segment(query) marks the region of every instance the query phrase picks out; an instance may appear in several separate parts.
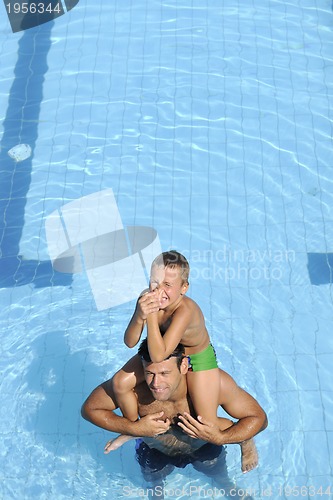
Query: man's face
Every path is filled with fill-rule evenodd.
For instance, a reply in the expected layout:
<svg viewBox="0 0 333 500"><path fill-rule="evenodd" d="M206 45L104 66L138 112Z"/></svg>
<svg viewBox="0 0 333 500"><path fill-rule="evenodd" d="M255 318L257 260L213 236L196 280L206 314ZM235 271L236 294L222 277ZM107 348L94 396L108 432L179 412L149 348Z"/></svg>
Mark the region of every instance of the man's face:
<svg viewBox="0 0 333 500"><path fill-rule="evenodd" d="M181 269L178 267L169 267L153 265L151 270L150 283L150 287L151 291L157 290L159 300L159 305L160 309L164 309L177 301L181 295L187 292L188 284L183 282L181 275Z"/></svg>
<svg viewBox="0 0 333 500"><path fill-rule="evenodd" d="M177 389L184 383L186 374L188 370L188 364L187 357L183 359L179 370L177 366L177 362L175 357L172 357L167 360L157 363L150 363L143 360L143 368L146 382L155 400L162 401L167 401L172 399L177 393Z"/></svg>

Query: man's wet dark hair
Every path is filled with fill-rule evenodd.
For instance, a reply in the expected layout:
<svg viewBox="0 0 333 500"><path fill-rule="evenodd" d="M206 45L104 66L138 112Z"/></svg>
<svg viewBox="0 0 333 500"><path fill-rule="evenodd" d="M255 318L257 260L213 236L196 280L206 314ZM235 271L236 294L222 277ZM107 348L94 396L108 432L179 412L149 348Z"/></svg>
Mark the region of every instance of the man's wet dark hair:
<svg viewBox="0 0 333 500"><path fill-rule="evenodd" d="M164 359L170 359L170 358L175 356L178 369L180 369L181 363L183 359L185 356L185 347L180 343L170 355L166 358ZM147 362L151 362L150 354L149 353L147 339L144 339L141 343L138 350L138 353L142 360L146 361Z"/></svg>

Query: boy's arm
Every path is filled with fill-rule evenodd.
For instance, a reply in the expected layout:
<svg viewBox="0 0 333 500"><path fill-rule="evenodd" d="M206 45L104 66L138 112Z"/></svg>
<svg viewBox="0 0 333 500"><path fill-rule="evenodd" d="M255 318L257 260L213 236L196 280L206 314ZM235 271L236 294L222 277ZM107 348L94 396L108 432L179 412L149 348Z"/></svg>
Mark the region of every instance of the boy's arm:
<svg viewBox="0 0 333 500"><path fill-rule="evenodd" d="M141 337L145 324L145 320L139 315L136 306L136 309L125 331L124 338L124 342L127 347L131 348L135 346L139 341Z"/></svg>
<svg viewBox="0 0 333 500"><path fill-rule="evenodd" d="M141 436L147 436L151 437L158 434L162 434L168 430L170 426L170 420L161 420L163 417L163 412L147 415L141 419L134 422L116 414L114 410L118 408L112 386L112 378L99 386L93 391L82 406L81 413L82 417L97 426L112 432L129 435L136 437Z"/></svg>
<svg viewBox="0 0 333 500"><path fill-rule="evenodd" d="M144 290L137 301L135 310L131 319L125 331L124 338L124 342L127 346L131 348L135 346L139 341L141 337L144 327L146 323L147 314L151 312L152 308L149 302L148 298L150 294L149 290Z"/></svg>
<svg viewBox="0 0 333 500"><path fill-rule="evenodd" d="M167 358L172 353L179 343L191 322L192 316L192 312L190 308L182 304L174 313L170 325L162 337L158 320L158 313L152 313L147 316L147 338L150 357L153 362L160 362Z"/></svg>

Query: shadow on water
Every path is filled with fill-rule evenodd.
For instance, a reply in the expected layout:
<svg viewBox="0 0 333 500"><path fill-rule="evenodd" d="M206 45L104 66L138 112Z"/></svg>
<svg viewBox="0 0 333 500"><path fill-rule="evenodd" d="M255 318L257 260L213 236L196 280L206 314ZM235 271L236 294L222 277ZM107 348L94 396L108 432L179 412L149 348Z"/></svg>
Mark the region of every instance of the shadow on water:
<svg viewBox="0 0 333 500"><path fill-rule="evenodd" d="M42 446L49 456L48 460L55 463L59 460L72 462L82 460L86 464L85 454L89 456L94 462L94 471L105 477L118 476L127 478L128 464L127 456L125 466L123 458L124 450L120 450L117 457L105 456L103 452L103 446L110 437L110 434L85 421L81 415L81 406L90 392L106 378L105 369L99 367L89 361L89 350L85 349L72 353L68 341L68 337L64 331L51 331L36 338L29 348L33 355L33 359L24 378L27 389L31 397L36 396L37 402L34 412L29 414L23 424L26 430L34 435L34 445L38 447ZM82 474L86 475L87 471L83 469Z"/></svg>
<svg viewBox="0 0 333 500"><path fill-rule="evenodd" d="M43 25L24 31L18 43L18 56L14 71L15 76L10 91L6 115L3 124L3 133L1 141L0 158L0 287L7 287L18 286L32 283L36 288L54 285L70 286L73 276L55 272L50 261L26 260L19 254L19 247L22 234L27 196L31 181L31 176L33 155L38 135L38 131L40 108L43 97L43 89L44 77L48 69L47 57L51 44L51 31L55 21L51 21ZM8 150L19 144L27 144L31 147L32 153L30 157L18 163L8 155Z"/></svg>
<svg viewBox="0 0 333 500"><path fill-rule="evenodd" d="M311 284L319 286L319 285L332 284L333 280L333 253L307 253L308 261L307 265Z"/></svg>
<svg viewBox="0 0 333 500"><path fill-rule="evenodd" d="M26 377L26 381L30 392L43 396L36 412L26 424L29 431L33 430L46 444L48 449L61 454L66 453L71 446L77 442L78 432L81 421L80 409L85 395L85 383L91 387L97 386L103 376L97 367L89 362L86 349L75 353L71 352L67 337L63 331L53 331L40 336L31 344L30 349L34 356Z"/></svg>

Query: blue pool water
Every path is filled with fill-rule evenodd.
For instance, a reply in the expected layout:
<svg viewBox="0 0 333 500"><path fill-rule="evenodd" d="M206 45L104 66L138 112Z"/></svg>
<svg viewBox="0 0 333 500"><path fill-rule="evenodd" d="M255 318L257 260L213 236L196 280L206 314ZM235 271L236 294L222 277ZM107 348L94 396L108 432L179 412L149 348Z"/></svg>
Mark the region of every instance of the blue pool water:
<svg viewBox="0 0 333 500"><path fill-rule="evenodd" d="M128 270L132 264L138 272L138 259L126 264L126 281L109 290L111 264L125 257L117 242L113 258L98 253L113 230L141 227L135 255L144 248L177 248L188 257L192 270L190 294L202 308L221 365L262 404L269 416L269 428L256 438L261 467L245 476L240 473L239 447L228 445L226 458L228 479L255 498L333 498L332 283L333 222L331 216L333 201L332 111L333 107L333 9L330 0L193 1L171 0L167 2L82 0L69 12L45 24L13 34L4 6L0 4L0 106L1 376L0 432L1 436L0 499L55 499L146 498L148 491L134 456L133 442L105 457L102 450L109 434L80 419L80 404L95 386L114 373L133 352L123 345L123 333L134 306L135 289ZM213 480L189 467L173 471L164 485L165 498L221 498L226 479ZM22 162L11 158L7 152L18 144L29 144L32 154ZM65 274L61 256L77 263L84 257L83 270Z"/></svg>

